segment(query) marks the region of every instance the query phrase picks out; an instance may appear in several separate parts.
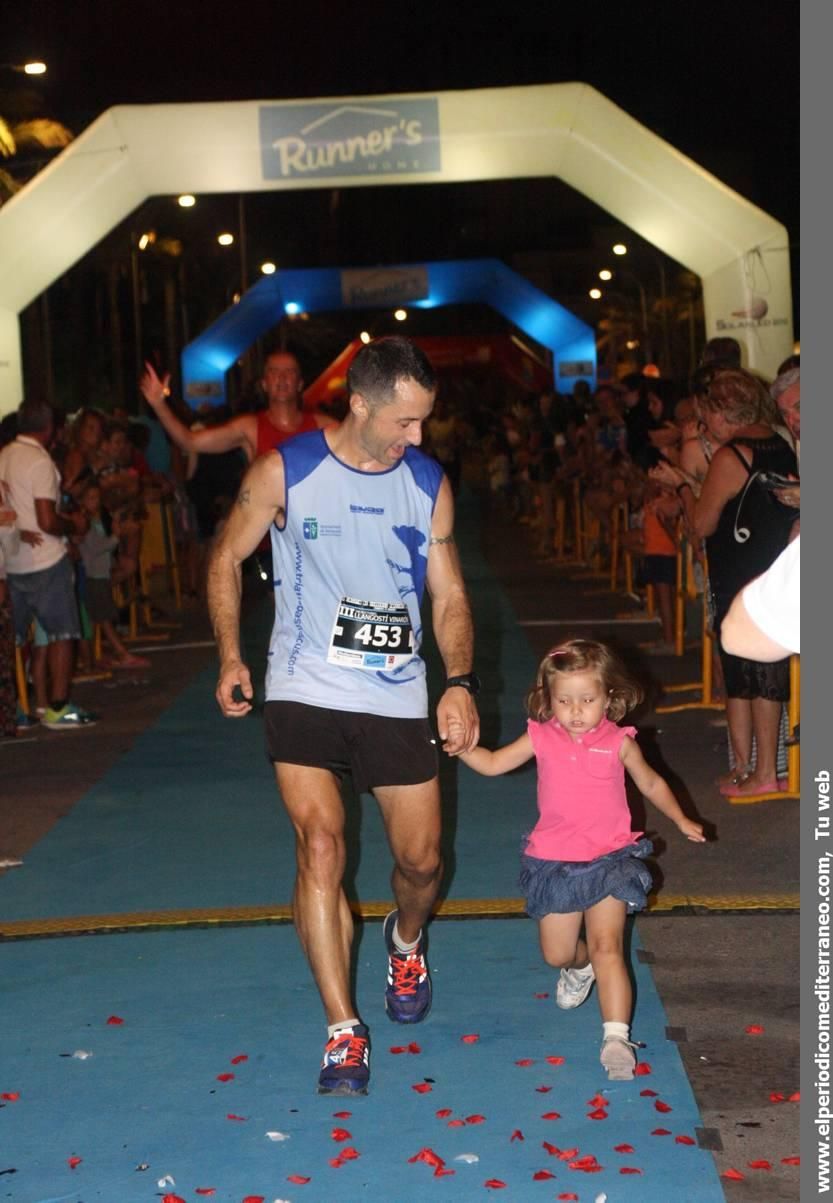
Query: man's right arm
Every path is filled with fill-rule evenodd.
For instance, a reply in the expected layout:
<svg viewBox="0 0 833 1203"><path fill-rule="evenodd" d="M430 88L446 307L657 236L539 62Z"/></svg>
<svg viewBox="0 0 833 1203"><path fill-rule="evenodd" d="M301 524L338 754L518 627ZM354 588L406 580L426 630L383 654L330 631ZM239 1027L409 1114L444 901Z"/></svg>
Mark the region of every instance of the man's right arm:
<svg viewBox="0 0 833 1203"><path fill-rule="evenodd" d="M216 454L243 447L251 461L253 457L249 428L254 420L252 415L241 415L225 423L193 432L177 417L168 404L166 399L169 394L168 376L161 380L150 364L146 364L146 370L139 382L140 389L149 406L153 409L167 434L180 449L187 453Z"/></svg>
<svg viewBox="0 0 833 1203"><path fill-rule="evenodd" d="M282 456L272 453L257 459L244 478L236 501L209 561L207 587L209 611L219 652L220 672L216 696L223 714L228 717L243 717L251 708L252 689L249 671L241 659L239 630L242 589L242 563L255 550L270 525L284 513L284 474ZM238 686L245 700L235 699L232 692Z"/></svg>

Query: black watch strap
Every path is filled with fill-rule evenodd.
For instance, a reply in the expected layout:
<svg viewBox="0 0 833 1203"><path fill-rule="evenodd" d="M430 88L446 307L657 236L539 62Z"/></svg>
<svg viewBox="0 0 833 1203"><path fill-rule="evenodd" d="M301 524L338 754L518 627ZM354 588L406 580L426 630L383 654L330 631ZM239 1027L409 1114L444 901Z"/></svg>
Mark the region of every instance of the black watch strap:
<svg viewBox="0 0 833 1203"><path fill-rule="evenodd" d="M446 683L446 689L457 686L467 689L472 695L476 695L479 691L481 686L480 678L473 672L447 678Z"/></svg>

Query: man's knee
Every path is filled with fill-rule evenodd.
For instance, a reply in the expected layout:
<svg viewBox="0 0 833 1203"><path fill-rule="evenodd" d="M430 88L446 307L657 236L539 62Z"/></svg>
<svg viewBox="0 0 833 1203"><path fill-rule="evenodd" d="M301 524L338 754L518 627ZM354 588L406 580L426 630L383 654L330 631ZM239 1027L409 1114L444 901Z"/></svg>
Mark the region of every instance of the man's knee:
<svg viewBox="0 0 833 1203"><path fill-rule="evenodd" d="M333 881L340 882L345 866L345 849L343 833L322 826L297 831L297 857L299 873L307 875L321 881Z"/></svg>
<svg viewBox="0 0 833 1203"><path fill-rule="evenodd" d="M442 859L438 846L433 845L415 849L400 850L396 858L396 865L398 870L407 881L414 886L419 888L428 886L440 875L442 868Z"/></svg>

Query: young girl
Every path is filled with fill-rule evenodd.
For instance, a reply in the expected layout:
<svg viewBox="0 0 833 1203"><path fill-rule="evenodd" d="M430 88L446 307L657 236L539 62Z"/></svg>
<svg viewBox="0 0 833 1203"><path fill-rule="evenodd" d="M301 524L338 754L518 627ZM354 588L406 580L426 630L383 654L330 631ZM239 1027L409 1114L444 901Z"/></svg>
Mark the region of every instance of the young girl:
<svg viewBox="0 0 833 1203"><path fill-rule="evenodd" d="M573 1008L583 1003L596 979L603 1022L602 1064L612 1080L632 1079L636 1058L628 1035L633 994L622 951L626 914L645 908L651 877L642 860L652 852L651 842L632 830L625 789L625 769L643 794L691 841L704 842L702 826L685 816L666 782L646 763L635 741L636 728L615 725L643 696L612 651L594 640L572 639L554 648L543 660L527 700L528 732L494 752L481 747L460 755L466 765L489 777L509 772L535 756L538 763L538 822L525 840L520 879L530 917L538 919L541 950L547 963L561 970L555 999L561 1008Z"/></svg>

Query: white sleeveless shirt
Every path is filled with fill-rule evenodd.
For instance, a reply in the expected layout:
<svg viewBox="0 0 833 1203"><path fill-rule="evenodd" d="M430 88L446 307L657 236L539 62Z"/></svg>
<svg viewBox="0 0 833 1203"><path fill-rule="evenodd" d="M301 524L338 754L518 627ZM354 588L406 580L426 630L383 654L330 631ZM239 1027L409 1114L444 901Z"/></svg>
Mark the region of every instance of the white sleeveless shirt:
<svg viewBox="0 0 833 1203"><path fill-rule="evenodd" d="M411 446L397 464L385 471L370 474L348 466L330 451L323 430L289 439L277 452L284 460L286 496L285 526L271 526L275 607L266 678L266 700L289 700L325 708L404 718L424 718L427 714L426 671L420 652L422 637L420 606L424 591L432 516L443 474L439 464Z"/></svg>

